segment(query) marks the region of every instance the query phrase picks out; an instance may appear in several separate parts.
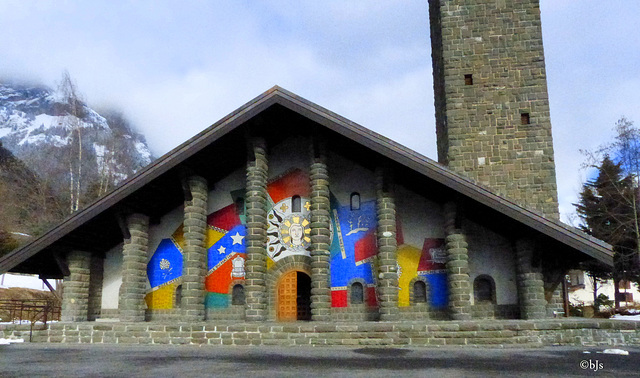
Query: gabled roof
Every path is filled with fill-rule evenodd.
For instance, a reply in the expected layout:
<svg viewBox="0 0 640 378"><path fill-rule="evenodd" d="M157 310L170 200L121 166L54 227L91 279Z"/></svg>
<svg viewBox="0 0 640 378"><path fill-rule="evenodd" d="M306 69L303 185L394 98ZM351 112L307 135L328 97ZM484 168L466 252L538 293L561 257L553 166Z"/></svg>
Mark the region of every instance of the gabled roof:
<svg viewBox="0 0 640 378"><path fill-rule="evenodd" d="M59 276L61 269L56 269L60 262L55 251L85 246L83 239L92 238L104 248L95 252L104 252L117 233L122 241L117 218L119 212L137 208L152 209L160 213L169 209L159 206L163 201L147 201L148 205L144 205L146 196L140 193L143 187L159 188L158 182L177 182L177 169L218 140L233 132L246 122L259 117L274 107L284 108L358 144L393 161L404 168L453 191L459 196L485 206L501 216L515 220L527 228L541 233L565 246L611 265L613 261L611 246L580 231L549 219L526 209L507 199L499 196L432 160L370 130L279 87L275 86L241 107L155 161L131 178L124 184L23 247L0 258L0 273L10 271L39 273L43 276ZM182 197L179 187L162 190ZM32 258L36 255L47 262L35 264ZM216 150L225 146L215 146Z"/></svg>

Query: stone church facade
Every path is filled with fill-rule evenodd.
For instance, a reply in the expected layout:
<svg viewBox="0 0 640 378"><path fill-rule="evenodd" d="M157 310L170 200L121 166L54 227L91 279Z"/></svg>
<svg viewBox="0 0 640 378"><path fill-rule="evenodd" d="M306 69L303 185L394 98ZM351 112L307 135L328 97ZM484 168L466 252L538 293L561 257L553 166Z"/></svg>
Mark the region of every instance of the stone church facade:
<svg viewBox="0 0 640 378"><path fill-rule="evenodd" d="M439 164L281 88L274 87L153 163L119 188L28 245L0 259L0 271L39 273L43 278L64 277L63 321L116 320L122 322L251 322L307 320L329 322L401 321L405 320L538 319L564 313L561 282L565 272L577 262L591 257L612 265L610 246L559 223L551 131L537 0L489 1L435 0L430 3Z"/></svg>

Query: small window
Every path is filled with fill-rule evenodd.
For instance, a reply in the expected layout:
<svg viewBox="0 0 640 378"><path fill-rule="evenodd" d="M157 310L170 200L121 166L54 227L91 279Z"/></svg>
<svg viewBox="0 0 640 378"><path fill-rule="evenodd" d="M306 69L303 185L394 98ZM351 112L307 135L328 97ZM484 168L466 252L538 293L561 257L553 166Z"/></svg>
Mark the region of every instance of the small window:
<svg viewBox="0 0 640 378"><path fill-rule="evenodd" d="M617 296L618 301L623 302L633 302L633 293L629 292L619 292Z"/></svg>
<svg viewBox="0 0 640 378"><path fill-rule="evenodd" d="M244 198L240 197L238 197L235 202L236 210L236 214L239 215L244 215L245 213L245 203Z"/></svg>
<svg viewBox="0 0 640 378"><path fill-rule="evenodd" d="M300 196L296 195L297 196L293 196L292 201L292 212L297 213L301 212L301 200Z"/></svg>
<svg viewBox="0 0 640 378"><path fill-rule="evenodd" d="M350 206L352 211L355 210L359 210L360 208L360 197L359 193L355 192L351 194L350 201Z"/></svg>
<svg viewBox="0 0 640 378"><path fill-rule="evenodd" d="M621 280L619 283L619 288L622 289L631 289L631 282L627 280Z"/></svg>
<svg viewBox="0 0 640 378"><path fill-rule="evenodd" d="M426 303L426 295L427 293L426 286L425 282L421 281L416 281L413 286L414 302L415 303Z"/></svg>
<svg viewBox="0 0 640 378"><path fill-rule="evenodd" d="M521 113L521 123L522 125L526 125L530 124L530 114L528 113Z"/></svg>
<svg viewBox="0 0 640 378"><path fill-rule="evenodd" d="M465 81L465 85L473 85L473 78L472 74L465 74L464 77Z"/></svg>
<svg viewBox="0 0 640 378"><path fill-rule="evenodd" d="M351 304L360 304L364 303L364 289L363 285L359 282L356 282L351 285L351 291L350 295L351 299Z"/></svg>
<svg viewBox="0 0 640 378"><path fill-rule="evenodd" d="M175 297L174 308L179 308L181 307L182 291L182 285L178 285L175 291Z"/></svg>
<svg viewBox="0 0 640 378"><path fill-rule="evenodd" d="M245 303L245 298L244 287L240 284L236 284L238 285L233 286L232 293L232 305L244 305Z"/></svg>
<svg viewBox="0 0 640 378"><path fill-rule="evenodd" d="M477 277L474 281L474 294L476 302L495 302L494 291L494 285L493 281L491 277L486 275L482 275Z"/></svg>

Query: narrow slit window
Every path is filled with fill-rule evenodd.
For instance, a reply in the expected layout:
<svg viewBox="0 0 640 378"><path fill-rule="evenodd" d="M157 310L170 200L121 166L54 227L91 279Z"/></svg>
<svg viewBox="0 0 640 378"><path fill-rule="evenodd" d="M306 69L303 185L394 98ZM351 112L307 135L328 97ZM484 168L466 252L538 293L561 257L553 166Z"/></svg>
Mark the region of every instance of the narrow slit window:
<svg viewBox="0 0 640 378"><path fill-rule="evenodd" d="M245 205L244 198L240 197L238 197L235 202L236 208L236 214L239 215L244 215L245 213Z"/></svg>
<svg viewBox="0 0 640 378"><path fill-rule="evenodd" d="M297 195L292 197L292 212L301 212L301 197Z"/></svg>
<svg viewBox="0 0 640 378"><path fill-rule="evenodd" d="M181 307L182 293L182 285L177 286L177 287L175 291L174 304L174 308L179 308Z"/></svg>
<svg viewBox="0 0 640 378"><path fill-rule="evenodd" d="M351 304L360 304L364 303L364 288L361 282L356 282L351 285Z"/></svg>
<svg viewBox="0 0 640 378"><path fill-rule="evenodd" d="M416 281L414 284L414 303L426 303L426 286L425 282L421 281Z"/></svg>
<svg viewBox="0 0 640 378"><path fill-rule="evenodd" d="M245 298L244 287L240 284L236 284L238 285L233 286L232 293L232 305L244 305L245 303Z"/></svg>
<svg viewBox="0 0 640 378"><path fill-rule="evenodd" d="M360 197L359 193L355 192L351 194L350 199L350 207L352 211L355 210L359 210L360 208Z"/></svg>
<svg viewBox="0 0 640 378"><path fill-rule="evenodd" d="M465 85L473 85L473 78L472 74L465 74L464 77L465 81Z"/></svg>
<svg viewBox="0 0 640 378"><path fill-rule="evenodd" d="M526 125L530 124L530 114L528 113L521 113L521 123L522 125Z"/></svg>

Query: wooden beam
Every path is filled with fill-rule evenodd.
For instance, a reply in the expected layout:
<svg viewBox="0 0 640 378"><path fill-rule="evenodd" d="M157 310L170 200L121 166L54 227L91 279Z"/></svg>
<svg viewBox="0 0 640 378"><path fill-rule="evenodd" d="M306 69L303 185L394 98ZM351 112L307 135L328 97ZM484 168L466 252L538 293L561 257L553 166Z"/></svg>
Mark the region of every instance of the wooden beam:
<svg viewBox="0 0 640 378"><path fill-rule="evenodd" d="M53 295L59 300L63 300L62 299L58 293L51 285L46 278L44 278L40 277L43 282L48 288Z"/></svg>

